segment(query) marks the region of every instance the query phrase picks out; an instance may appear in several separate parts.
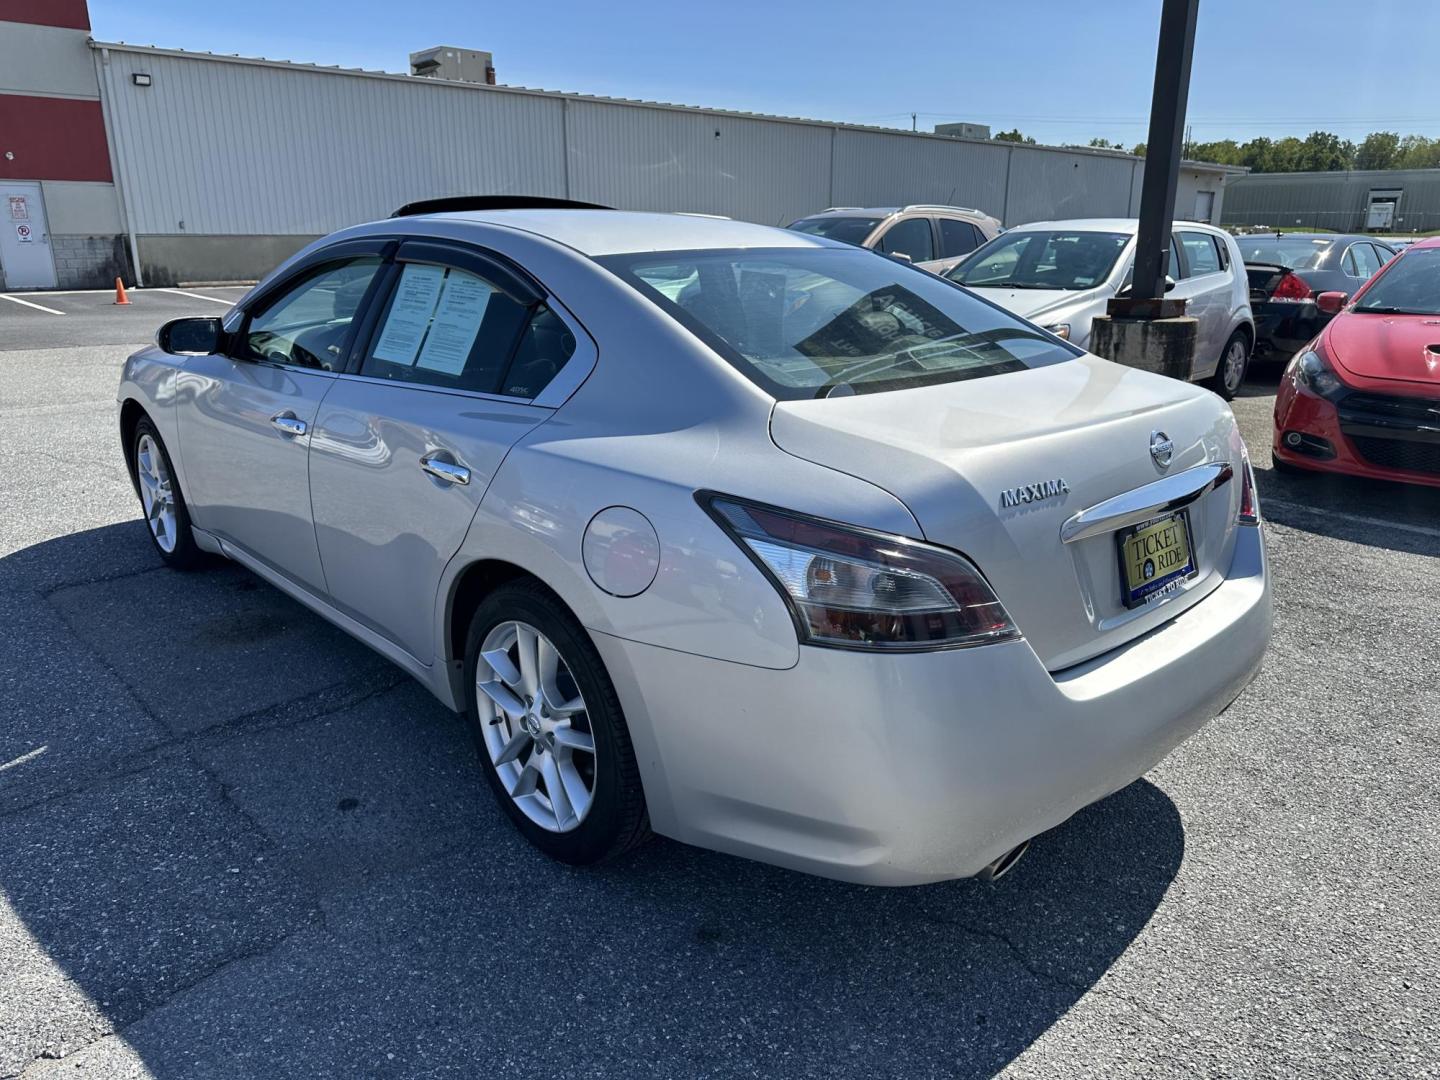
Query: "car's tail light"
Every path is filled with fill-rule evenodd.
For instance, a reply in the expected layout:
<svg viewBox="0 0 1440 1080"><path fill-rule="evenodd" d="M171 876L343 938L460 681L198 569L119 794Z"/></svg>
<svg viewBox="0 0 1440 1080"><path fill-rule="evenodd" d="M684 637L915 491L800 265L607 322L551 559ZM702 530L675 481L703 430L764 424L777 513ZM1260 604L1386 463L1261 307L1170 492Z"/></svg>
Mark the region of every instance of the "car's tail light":
<svg viewBox="0 0 1440 1080"><path fill-rule="evenodd" d="M1303 279L1293 272L1286 272L1279 281L1272 293L1270 299L1274 301L1302 302L1313 298L1313 293L1310 287Z"/></svg>
<svg viewBox="0 0 1440 1080"><path fill-rule="evenodd" d="M1260 513L1258 499L1256 494L1254 474L1248 456L1242 457L1241 480L1241 496L1237 522L1242 525L1258 525L1260 521Z"/></svg>
<svg viewBox="0 0 1440 1080"><path fill-rule="evenodd" d="M1019 637L1019 632L991 588L973 564L956 553L910 539L849 526L715 494L701 493L698 501L774 583L789 605L802 641L834 647L901 650L932 649L980 645Z"/></svg>

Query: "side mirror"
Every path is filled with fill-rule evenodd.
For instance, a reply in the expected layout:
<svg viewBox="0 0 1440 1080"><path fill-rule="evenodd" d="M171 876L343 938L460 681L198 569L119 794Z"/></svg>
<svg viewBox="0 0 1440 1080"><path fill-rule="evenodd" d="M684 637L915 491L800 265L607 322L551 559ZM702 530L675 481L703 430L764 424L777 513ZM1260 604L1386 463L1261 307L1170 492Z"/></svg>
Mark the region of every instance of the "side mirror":
<svg viewBox="0 0 1440 1080"><path fill-rule="evenodd" d="M1338 314L1349 300L1348 294L1338 291L1326 291L1320 293L1316 298L1316 307L1320 312L1330 315Z"/></svg>
<svg viewBox="0 0 1440 1080"><path fill-rule="evenodd" d="M172 354L206 354L220 352L225 336L221 318L188 317L173 320L163 325L157 333L156 343L162 351Z"/></svg>

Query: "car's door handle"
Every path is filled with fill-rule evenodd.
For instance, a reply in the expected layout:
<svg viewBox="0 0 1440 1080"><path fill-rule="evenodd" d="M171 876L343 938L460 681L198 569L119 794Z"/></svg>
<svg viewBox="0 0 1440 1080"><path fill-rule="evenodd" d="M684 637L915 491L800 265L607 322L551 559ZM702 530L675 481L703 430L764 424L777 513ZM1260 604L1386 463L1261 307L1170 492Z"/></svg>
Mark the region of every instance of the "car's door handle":
<svg viewBox="0 0 1440 1080"><path fill-rule="evenodd" d="M284 412L271 418L271 424L285 435L292 437L304 436L308 429L306 423L296 417L293 413Z"/></svg>
<svg viewBox="0 0 1440 1080"><path fill-rule="evenodd" d="M426 455L420 459L421 468L431 476L450 484L469 485L471 474L469 468L458 463L440 456L444 451L437 451Z"/></svg>

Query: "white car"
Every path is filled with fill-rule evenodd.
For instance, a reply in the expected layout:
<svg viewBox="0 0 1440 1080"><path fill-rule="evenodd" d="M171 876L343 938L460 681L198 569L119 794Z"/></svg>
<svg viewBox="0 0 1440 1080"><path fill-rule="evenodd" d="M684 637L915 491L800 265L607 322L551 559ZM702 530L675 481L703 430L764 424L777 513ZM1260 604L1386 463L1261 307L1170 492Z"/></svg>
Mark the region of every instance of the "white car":
<svg viewBox="0 0 1440 1080"><path fill-rule="evenodd" d="M904 884L1006 871L1033 837L1139 776L1230 702L1259 668L1270 630L1270 595L1251 470L1230 412L1212 393L1092 357L936 276L858 248L779 229L699 217L576 209L443 209L359 226L310 244L219 319L178 319L125 365L119 393L122 443L157 553L172 567L195 568L217 553L246 566L393 661L470 720L487 780L519 830L546 853L577 864L604 859L655 833L852 882Z"/></svg>
<svg viewBox="0 0 1440 1080"><path fill-rule="evenodd" d="M1000 235L960 263L947 277L1083 348L1088 348L1092 319L1106 312L1108 301L1131 285L1137 224L1135 219L1088 219L1025 224ZM1247 275L1235 239L1221 229L1200 223L1176 222L1173 231L1170 298L1187 300L1186 314L1198 319L1196 354L1191 376L1230 401L1242 385L1256 338Z"/></svg>

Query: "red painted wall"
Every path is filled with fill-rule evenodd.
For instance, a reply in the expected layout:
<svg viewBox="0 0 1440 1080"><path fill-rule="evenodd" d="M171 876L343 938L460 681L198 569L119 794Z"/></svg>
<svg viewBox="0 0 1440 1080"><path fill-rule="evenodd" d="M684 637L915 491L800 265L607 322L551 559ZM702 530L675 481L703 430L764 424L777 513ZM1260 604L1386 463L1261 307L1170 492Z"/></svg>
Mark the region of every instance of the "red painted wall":
<svg viewBox="0 0 1440 1080"><path fill-rule="evenodd" d="M86 0L0 0L0 21L8 21L86 30L90 29Z"/></svg>
<svg viewBox="0 0 1440 1080"><path fill-rule="evenodd" d="M0 178L96 181L111 181L112 177L101 105L98 101L0 94Z"/></svg>

